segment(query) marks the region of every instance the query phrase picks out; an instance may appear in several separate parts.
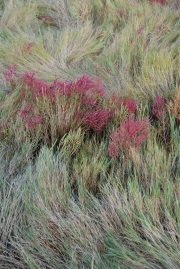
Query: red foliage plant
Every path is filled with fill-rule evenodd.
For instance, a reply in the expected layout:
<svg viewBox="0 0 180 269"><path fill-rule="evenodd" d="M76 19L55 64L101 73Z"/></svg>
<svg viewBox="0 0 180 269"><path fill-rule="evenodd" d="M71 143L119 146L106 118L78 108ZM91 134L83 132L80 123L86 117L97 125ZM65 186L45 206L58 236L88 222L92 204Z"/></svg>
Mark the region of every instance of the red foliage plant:
<svg viewBox="0 0 180 269"><path fill-rule="evenodd" d="M73 117L85 127L85 128L94 130L96 132L102 132L109 119L113 117L113 111L119 110L124 106L129 115L135 112L137 108L136 103L131 99L117 98L113 95L110 101L112 107L104 108L102 106L102 100L105 94L105 90L99 78L90 78L86 76L79 77L74 81L65 81L55 80L49 84L44 80L36 78L35 73L25 72L23 74L16 77L18 83L22 88L22 95L20 99L18 99L18 107L19 115L30 130L34 129L36 125L43 123L43 118L47 116L43 112L45 108L41 107L49 102L53 105L54 102L61 102L59 98L63 97L62 102L66 102L64 106L68 111L68 104L73 104L77 106L73 113L75 113ZM137 148L138 140L137 134L141 128L136 121L135 123L128 120L121 124L119 131L120 131L119 138L124 145L127 146L125 141L122 137L122 132L128 133L129 137L129 143L132 143L133 139L133 130L137 139L133 142ZM7 81L12 81L16 69L15 65L7 70L4 74ZM39 104L40 100L46 98L46 102L43 102L40 107ZM58 110L55 105L54 114ZM21 107L19 110L19 100L21 103ZM71 116L68 120L72 120ZM36 114L35 111L39 111ZM68 112L63 114L66 115Z"/></svg>
<svg viewBox="0 0 180 269"><path fill-rule="evenodd" d="M158 119L162 119L165 115L167 111L166 100L162 97L158 95L157 95L155 99L155 101L152 105L152 114L158 118Z"/></svg>
<svg viewBox="0 0 180 269"><path fill-rule="evenodd" d="M46 102L43 102L44 106L48 102L52 103L52 108L54 102L61 102L58 98L63 96L62 102L65 102L64 105L68 111L68 104L74 104L77 108L75 113L74 118L79 115L84 116L80 119L84 126L89 127L98 132L102 131L102 130L108 119L110 115L108 109L103 109L101 103L103 97L105 93L105 89L102 84L99 78L90 78L86 76L79 77L74 81L65 81L55 80L49 84L45 81L41 79L36 79L36 72L24 72L24 73L15 77L15 82L21 85L22 89L20 93L21 96L18 98L18 102L14 102L19 104L17 105L23 104L20 111L18 107L19 115L24 121L27 125L30 130L34 129L35 125L42 123L42 118L45 117L41 112L41 108L39 105L39 114L36 115L35 111L38 102L46 97ZM17 67L13 66L4 72L5 80L10 82L14 81L14 75ZM54 111L56 114L56 105Z"/></svg>
<svg viewBox="0 0 180 269"><path fill-rule="evenodd" d="M90 105L94 106L97 105L98 98L102 97L103 96L105 92L105 88L101 85L101 81L98 78L94 79L83 76L77 79L73 82L65 81L54 80L49 86L44 80L35 79L35 73L31 73L25 72L22 77L23 81L31 90L34 98L41 96L51 97L52 98L50 99L55 101L55 95L58 94L61 96L73 97L74 94L78 95L83 103L86 105Z"/></svg>
<svg viewBox="0 0 180 269"><path fill-rule="evenodd" d="M27 105L25 109L20 109L19 112L19 116L24 119L24 121L27 125L30 130L33 130L36 125L40 124L42 119L42 115L39 114L35 115L33 106L34 105L30 104L28 105Z"/></svg>
<svg viewBox="0 0 180 269"><path fill-rule="evenodd" d="M103 97L105 93L105 89L101 84L101 83L100 79L96 78L97 79L92 79L85 76L82 76L76 80L73 86L76 93L80 95L80 99L85 106L89 105L97 108L99 99Z"/></svg>
<svg viewBox="0 0 180 269"><path fill-rule="evenodd" d="M95 131L98 132L102 132L104 127L106 124L108 120L111 116L110 110L108 109L101 109L97 110L93 110L84 114L83 119L83 123L84 125L89 127Z"/></svg>
<svg viewBox="0 0 180 269"><path fill-rule="evenodd" d="M120 124L120 127L118 128L113 132L112 132L110 136L111 140L109 144L108 149L109 155L113 158L114 158L118 155L119 151L119 149L124 149L129 150L132 148L136 148L134 149L139 150L142 143L143 142L148 139L148 133L149 119L147 118L140 120L136 119L138 120L128 118Z"/></svg>
<svg viewBox="0 0 180 269"><path fill-rule="evenodd" d="M113 115L115 111L121 110L122 107L124 107L128 113L129 114L135 113L137 109L137 106L133 99L129 99L123 98L118 94L113 94L109 97L108 104L108 108L109 106L112 112Z"/></svg>
<svg viewBox="0 0 180 269"><path fill-rule="evenodd" d="M36 79L35 74L36 73L24 72L21 79L24 86L30 87L29 88L31 93L34 100L35 101L38 96L44 97L47 96L53 96L53 92L45 81L40 79Z"/></svg>
<svg viewBox="0 0 180 269"><path fill-rule="evenodd" d="M130 114L135 112L137 110L137 106L133 100L131 99L124 99L122 102L122 103L126 108L128 112L129 114L130 112Z"/></svg>

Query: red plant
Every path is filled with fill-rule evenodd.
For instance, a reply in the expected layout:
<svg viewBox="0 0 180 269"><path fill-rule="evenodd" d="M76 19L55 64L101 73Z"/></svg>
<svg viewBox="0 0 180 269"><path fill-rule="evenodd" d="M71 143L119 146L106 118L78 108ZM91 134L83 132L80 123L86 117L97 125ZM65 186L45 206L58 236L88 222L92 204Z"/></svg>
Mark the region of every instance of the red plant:
<svg viewBox="0 0 180 269"><path fill-rule="evenodd" d="M81 77L72 82L67 81L63 81L54 80L49 86L45 81L36 78L34 73L25 72L22 77L22 83L30 90L28 91L32 96L35 104L37 100L37 97L45 97L49 98L50 102L55 102L57 95L62 96L68 97L65 102L73 101L76 95L75 101L78 98L80 106L79 105L80 111L77 111L77 116L83 118L83 124L91 128L96 131L101 131L106 123L106 122L109 117L109 110L101 109L101 106L99 106L99 100L103 97L105 92L105 88L101 84L100 80L98 78L94 79L84 76ZM28 111L26 109L19 112L21 117L25 116L25 121L31 130L37 123L37 119L30 120L29 113L32 119L32 109ZM31 99L27 98L27 102L30 102Z"/></svg>
<svg viewBox="0 0 180 269"><path fill-rule="evenodd" d="M157 95L155 99L155 103L152 104L152 114L157 117L157 118L162 119L164 115L165 115L167 111L166 100L162 97L158 95Z"/></svg>
<svg viewBox="0 0 180 269"><path fill-rule="evenodd" d="M18 103L24 101L25 108L18 109L19 111L19 115L24 121L27 125L31 131L36 125L41 123L42 117L41 115L35 115L37 100L39 103L40 99L47 98L46 101L47 102L53 103L57 101L57 96L64 96L63 101L66 108L68 111L69 104L74 102L77 107L74 117L81 121L83 125L87 127L92 129L97 132L101 132L106 124L108 119L113 115L110 113L110 109L106 109L102 108L102 97L104 97L105 89L102 85L101 81L97 78L90 78L86 76L83 76L71 82L67 81L61 81L55 80L49 84L45 81L41 79L37 79L34 72L24 72L22 75L17 77L19 81L22 88L22 96L18 98ZM124 104L130 112L135 109L132 101L127 99ZM4 74L8 77L9 81L16 69L16 68L12 67Z"/></svg>
<svg viewBox="0 0 180 269"><path fill-rule="evenodd" d="M23 77L22 75L22 80L23 84L29 87L31 92L34 99L35 101L38 96L50 96L52 95L52 91L50 89L48 85L44 80L36 79L35 74L35 73L24 72Z"/></svg>
<svg viewBox="0 0 180 269"><path fill-rule="evenodd" d="M133 113L137 110L137 106L134 101L135 100L123 98L119 95L121 94L112 94L109 98L107 102L108 104L108 108L109 106L112 111L112 113L113 113L118 110L122 110L121 109L123 105L126 109L128 113L129 114Z"/></svg>
<svg viewBox="0 0 180 269"><path fill-rule="evenodd" d="M124 99L122 102L123 104L126 108L129 113L133 113L137 110L137 106L133 100L131 99Z"/></svg>
<svg viewBox="0 0 180 269"><path fill-rule="evenodd" d="M103 96L105 92L105 88L101 85L101 83L99 79L94 79L83 76L79 78L74 82L63 81L54 80L48 87L48 85L44 80L40 80L35 78L35 73L31 73L25 72L22 78L24 83L30 88L34 98L38 96L46 96L51 98L51 100L55 100L55 94L58 94L57 93L61 96L65 96L72 97L74 94L79 96L82 102L86 105L90 105L94 106L97 105L97 102L99 98Z"/></svg>
<svg viewBox="0 0 180 269"><path fill-rule="evenodd" d="M109 155L113 158L117 156L120 148L124 148L127 150L134 148L139 151L141 145L143 141L147 140L148 134L149 119L147 118L140 120L136 120L128 118L120 124L120 126L116 131L112 132L110 136L111 140L109 144L108 149Z"/></svg>
<svg viewBox="0 0 180 269"><path fill-rule="evenodd" d="M28 104L30 105L27 105L25 109L20 109L19 112L19 116L22 118L24 118L24 122L27 124L29 129L32 130L33 130L36 125L41 123L42 117L43 116L39 114L37 115L34 114L34 109L32 104Z"/></svg>
<svg viewBox="0 0 180 269"><path fill-rule="evenodd" d="M101 132L106 124L108 119L110 118L110 113L109 109L101 109L97 110L93 110L89 112L85 113L85 115L83 117L83 124L91 128L95 131L97 132Z"/></svg>
<svg viewBox="0 0 180 269"><path fill-rule="evenodd" d="M81 100L84 105L90 105L94 107L96 107L98 104L99 99L104 96L105 92L105 88L102 85L100 79L96 78L97 79L92 79L85 76L82 76L75 81L74 86L75 92L81 96Z"/></svg>

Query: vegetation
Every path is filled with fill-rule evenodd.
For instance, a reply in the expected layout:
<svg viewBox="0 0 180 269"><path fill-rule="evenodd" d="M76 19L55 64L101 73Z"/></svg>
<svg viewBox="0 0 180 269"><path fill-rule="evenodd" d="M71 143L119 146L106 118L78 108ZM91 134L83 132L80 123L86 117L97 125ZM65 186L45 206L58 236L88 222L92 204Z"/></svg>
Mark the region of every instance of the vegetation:
<svg viewBox="0 0 180 269"><path fill-rule="evenodd" d="M180 8L179 1L152 0L30 0L0 0L0 268L5 269L143 269L180 269L180 69Z"/></svg>

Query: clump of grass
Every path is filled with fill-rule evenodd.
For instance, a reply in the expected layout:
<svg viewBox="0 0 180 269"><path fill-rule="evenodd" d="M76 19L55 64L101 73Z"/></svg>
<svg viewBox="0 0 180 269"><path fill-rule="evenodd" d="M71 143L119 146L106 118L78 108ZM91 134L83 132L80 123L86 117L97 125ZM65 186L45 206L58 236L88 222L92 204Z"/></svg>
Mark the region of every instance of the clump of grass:
<svg viewBox="0 0 180 269"><path fill-rule="evenodd" d="M15 245L21 254L21 259L29 266L34 266L38 267L46 265L47 267L60 268L62 267L77 268L82 265L87 267L96 266L96 268L110 268L108 267L116 268L123 264L124 268L155 268L162 267L169 268L179 266L179 242L178 244L179 233L177 223L178 219L175 222L174 217L178 218L178 208L177 209L178 195L177 182L171 182L171 188L168 187L170 178L164 178L166 184L159 184L158 175L153 174L158 178L148 179L151 184L151 193L149 193L149 188L140 186L138 175L134 176L129 172L129 178L126 187L123 187L120 180L116 184L113 177L111 183L103 184L101 190L101 195L97 199L91 194L86 193L83 200L77 200L76 196L71 196L70 186L66 184L66 188L60 189L59 185L68 177L67 171L60 161L60 157L54 157L50 150L44 148L41 152L34 172L31 172L31 178L27 177L30 189L28 190L34 193L30 196L25 193L24 201L27 209L28 222L32 224L28 233L24 231L24 235L19 244ZM117 175L121 171L116 171Z"/></svg>

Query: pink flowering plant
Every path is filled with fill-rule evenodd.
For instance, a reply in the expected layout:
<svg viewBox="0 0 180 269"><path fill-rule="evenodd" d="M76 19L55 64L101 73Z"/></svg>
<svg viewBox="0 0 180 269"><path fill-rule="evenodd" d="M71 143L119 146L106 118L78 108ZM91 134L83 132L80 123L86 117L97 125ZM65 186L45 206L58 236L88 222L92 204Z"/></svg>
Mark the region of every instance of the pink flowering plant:
<svg viewBox="0 0 180 269"><path fill-rule="evenodd" d="M95 109L88 112L83 111L85 112L82 115L82 124L87 128L89 128L93 130L98 133L103 131L103 129L105 126L107 122L111 117L111 114L109 109L105 109L103 108L101 109Z"/></svg>
<svg viewBox="0 0 180 269"><path fill-rule="evenodd" d="M34 109L32 104L30 104L26 106L26 109L21 109L19 110L19 114L20 118L23 118L25 123L26 123L29 129L32 130L34 129L36 125L40 124L42 119L42 115L38 114L36 114L34 113Z"/></svg>
<svg viewBox="0 0 180 269"><path fill-rule="evenodd" d="M155 99L155 101L152 105L152 114L158 118L159 119L163 119L167 113L167 107L166 100L162 97L159 95L157 95Z"/></svg>
<svg viewBox="0 0 180 269"><path fill-rule="evenodd" d="M25 128L34 133L38 133L42 137L44 136L47 141L58 139L71 130L75 130L81 125L86 130L91 129L95 132L102 132L107 122L111 117L111 111L103 106L103 99L105 94L105 90L99 78L90 78L86 76L79 77L74 81L62 81L57 79L50 83L36 77L36 73L25 72L22 74L17 76L14 74L17 68L13 67L4 72L6 82L13 82L16 88L18 88L19 94L14 102L9 115L5 120L7 123L10 119L19 117Z"/></svg>
<svg viewBox="0 0 180 269"><path fill-rule="evenodd" d="M18 90L18 94L10 110L9 115L2 124L7 126L8 121L19 119L23 127L30 132L39 136L42 142L43 140L50 145L54 141L61 138L71 130L76 130L80 125L84 132L92 131L95 133L103 135L107 131L110 135L108 150L110 157L115 158L121 150L129 152L133 149L139 151L143 142L147 140L149 132L150 120L147 118L138 119L138 106L132 98L123 97L119 94L112 94L107 98L106 91L99 78L91 78L86 76L82 76L73 81L62 81L57 79L50 83L38 78L36 73L25 72L16 76L16 67L13 66L3 73L6 81L11 83L12 91L15 86ZM162 121L167 113L166 101L162 96L157 95L151 107L151 112L153 116ZM5 106L9 103L6 101Z"/></svg>
<svg viewBox="0 0 180 269"><path fill-rule="evenodd" d="M168 142L170 138L168 134L170 129L170 121L168 111L168 107L167 100L161 96L159 95L157 95L152 105L151 106L151 113L154 119L154 123L153 121L152 123L155 127L159 138L164 142L164 144L168 145Z"/></svg>
<svg viewBox="0 0 180 269"><path fill-rule="evenodd" d="M120 150L124 150L129 151L132 149L140 150L140 147L143 142L147 140L149 131L148 132L149 126L149 119L147 118L139 120L140 119L133 119L127 118L126 120L121 122L119 127L114 131L112 132L110 136L111 140L109 144L108 149L109 155L113 158L117 157L120 151Z"/></svg>

